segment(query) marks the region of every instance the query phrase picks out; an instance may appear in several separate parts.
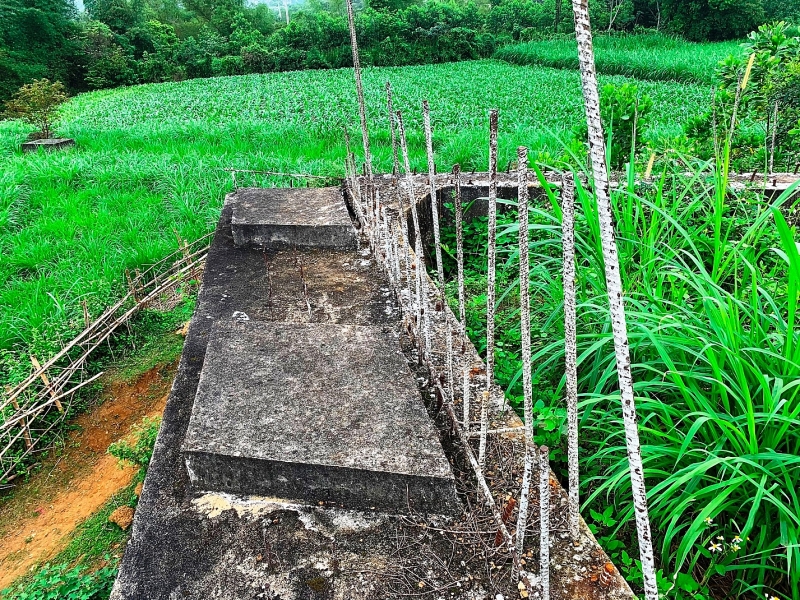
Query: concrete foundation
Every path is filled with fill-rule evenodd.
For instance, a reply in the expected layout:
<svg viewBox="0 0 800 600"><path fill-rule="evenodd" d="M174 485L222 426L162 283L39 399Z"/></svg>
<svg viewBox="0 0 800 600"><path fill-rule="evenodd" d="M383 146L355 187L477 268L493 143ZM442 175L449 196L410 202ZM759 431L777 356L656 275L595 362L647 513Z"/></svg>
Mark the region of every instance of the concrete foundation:
<svg viewBox="0 0 800 600"><path fill-rule="evenodd" d="M411 508L425 512L456 513L462 509L456 499L453 475L394 332L387 328L334 324L237 322L220 320L213 328L184 445L184 454L192 486L198 490L279 497L311 503L332 503L346 507L404 512Z"/></svg>
<svg viewBox="0 0 800 600"><path fill-rule="evenodd" d="M231 225L235 246L252 246L267 249L298 248L315 247L320 248L357 249L357 235L339 188L241 188L234 193L234 206Z"/></svg>
<svg viewBox="0 0 800 600"><path fill-rule="evenodd" d="M39 139L23 143L21 147L24 152L34 152L41 148L49 150L63 149L64 148L76 145L74 139L68 138L53 138L51 139Z"/></svg>

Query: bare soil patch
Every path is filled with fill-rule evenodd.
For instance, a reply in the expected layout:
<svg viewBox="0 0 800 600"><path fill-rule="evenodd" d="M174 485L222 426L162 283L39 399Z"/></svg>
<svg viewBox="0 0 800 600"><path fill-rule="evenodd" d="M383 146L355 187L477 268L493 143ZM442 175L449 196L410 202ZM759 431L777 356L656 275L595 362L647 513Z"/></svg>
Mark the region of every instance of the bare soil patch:
<svg viewBox="0 0 800 600"><path fill-rule="evenodd" d="M145 417L162 414L177 365L177 361L170 364L153 367L131 382L110 376L106 379L99 405L73 420L73 428L63 448L51 451L36 474L0 501L0 589L4 588L33 567L51 558L66 545L70 534L77 526L100 508L117 492L130 484L137 471L135 467L121 466L118 460L106 452L110 445L128 435L132 427Z"/></svg>

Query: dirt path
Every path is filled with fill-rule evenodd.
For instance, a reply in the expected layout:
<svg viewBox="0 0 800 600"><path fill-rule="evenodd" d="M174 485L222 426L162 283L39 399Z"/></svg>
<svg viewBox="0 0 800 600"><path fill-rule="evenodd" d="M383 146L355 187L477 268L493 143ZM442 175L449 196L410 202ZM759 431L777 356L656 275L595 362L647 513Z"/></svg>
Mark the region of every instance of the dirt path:
<svg viewBox="0 0 800 600"><path fill-rule="evenodd" d="M126 436L133 426L147 416L160 415L163 411L177 364L154 367L132 382L107 380L102 403L74 420L76 429L70 434L64 447L59 453L53 452L43 462L42 468L8 497L0 500L0 591L34 566L52 557L65 546L72 531L107 502L116 492L130 484L136 472L132 467L121 467L119 461L106 453L110 444Z"/></svg>

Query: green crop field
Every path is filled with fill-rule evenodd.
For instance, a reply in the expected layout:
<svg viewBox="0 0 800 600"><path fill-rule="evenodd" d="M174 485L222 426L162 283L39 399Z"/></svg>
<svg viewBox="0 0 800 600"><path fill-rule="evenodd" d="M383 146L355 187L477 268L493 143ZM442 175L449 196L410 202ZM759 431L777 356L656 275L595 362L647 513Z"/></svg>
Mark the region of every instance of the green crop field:
<svg viewBox="0 0 800 600"><path fill-rule="evenodd" d="M76 149L50 154L23 154L17 149L28 130L15 123L0 123L0 155L4 164L0 179L0 344L4 358L0 375L6 384L27 370L27 350L46 356L77 331L83 322L81 299L86 301L92 314L97 314L123 291L123 271L154 262L176 248L175 230L186 239L195 239L212 227L230 182L224 166L341 176L345 154L343 128L346 123L355 142L359 139L353 79L350 69L219 78L125 88L79 95L67 105L59 134L76 138ZM390 151L383 85L389 79L395 88L395 106L406 113L415 168L425 168L420 103L426 97L432 105L438 166L445 170L457 162L470 169L484 168L488 108L501 109L501 161L507 165L519 143L544 151L558 152L558 140L583 118L578 73L543 68L521 67L491 60L430 66L367 69L365 76L370 124L378 169L390 170ZM656 118L645 136L653 140L677 135L683 120L702 111L708 95L701 85L642 82L639 87L654 99Z"/></svg>
<svg viewBox="0 0 800 600"><path fill-rule="evenodd" d="M597 36L594 41L596 66L599 73L610 75L622 75L652 81L679 81L712 84L715 80L715 72L719 62L739 50L739 44L735 42L709 43L693 43L677 38L652 33L647 35L629 36ZM502 47L494 54L496 58L516 64L545 66L564 69L578 69L578 63L574 39L535 41Z"/></svg>

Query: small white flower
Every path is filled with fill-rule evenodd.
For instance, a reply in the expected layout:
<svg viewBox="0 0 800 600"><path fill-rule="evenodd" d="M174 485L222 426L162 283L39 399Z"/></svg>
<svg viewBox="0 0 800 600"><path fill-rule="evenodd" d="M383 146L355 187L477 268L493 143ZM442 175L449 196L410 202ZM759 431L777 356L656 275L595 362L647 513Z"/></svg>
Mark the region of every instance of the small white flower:
<svg viewBox="0 0 800 600"><path fill-rule="evenodd" d="M732 540L733 543L740 543L742 542L742 538L738 535L735 535Z"/></svg>
<svg viewBox="0 0 800 600"><path fill-rule="evenodd" d="M712 542L710 546L709 545L709 549L712 553L717 552L721 552L723 547L719 544L715 543Z"/></svg>
<svg viewBox="0 0 800 600"><path fill-rule="evenodd" d="M706 517L704 520L704 522L708 525L712 525L713 523L713 521L711 517Z"/></svg>
<svg viewBox="0 0 800 600"><path fill-rule="evenodd" d="M734 544L731 545L731 549L735 552L739 551L740 550L740 546L739 545L734 543Z"/></svg>
<svg viewBox="0 0 800 600"><path fill-rule="evenodd" d="M724 537L722 536L717 536L717 538L716 539L724 541Z"/></svg>

